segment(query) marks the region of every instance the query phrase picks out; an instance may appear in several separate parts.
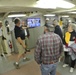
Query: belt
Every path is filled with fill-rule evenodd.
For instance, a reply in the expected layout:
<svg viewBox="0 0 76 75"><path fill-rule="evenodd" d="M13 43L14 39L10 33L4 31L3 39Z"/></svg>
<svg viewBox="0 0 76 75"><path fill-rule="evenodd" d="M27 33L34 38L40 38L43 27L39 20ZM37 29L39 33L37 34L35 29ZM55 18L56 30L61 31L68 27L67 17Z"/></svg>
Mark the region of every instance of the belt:
<svg viewBox="0 0 76 75"><path fill-rule="evenodd" d="M43 62L42 63L46 65L49 64L55 64L57 62L52 61L48 63L46 62L47 63Z"/></svg>

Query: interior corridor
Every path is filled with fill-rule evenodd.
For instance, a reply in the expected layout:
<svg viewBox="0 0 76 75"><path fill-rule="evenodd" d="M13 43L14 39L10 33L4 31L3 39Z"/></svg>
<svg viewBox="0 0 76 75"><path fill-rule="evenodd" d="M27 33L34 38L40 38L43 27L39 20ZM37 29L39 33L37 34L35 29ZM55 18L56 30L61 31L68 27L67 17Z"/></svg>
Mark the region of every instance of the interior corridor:
<svg viewBox="0 0 76 75"><path fill-rule="evenodd" d="M40 69L38 64L34 61L34 49L32 49L30 53L29 51L26 56L31 59L29 60L31 61L27 61L23 62L23 60L19 61L21 62L20 67L20 69L15 69L14 65L13 64L17 54L14 54L9 57L0 57L0 75L41 75ZM59 64L58 62L57 73L56 75L75 75L76 73L76 67L73 73L70 73L69 71L69 67L64 68L62 67L63 63L61 61Z"/></svg>

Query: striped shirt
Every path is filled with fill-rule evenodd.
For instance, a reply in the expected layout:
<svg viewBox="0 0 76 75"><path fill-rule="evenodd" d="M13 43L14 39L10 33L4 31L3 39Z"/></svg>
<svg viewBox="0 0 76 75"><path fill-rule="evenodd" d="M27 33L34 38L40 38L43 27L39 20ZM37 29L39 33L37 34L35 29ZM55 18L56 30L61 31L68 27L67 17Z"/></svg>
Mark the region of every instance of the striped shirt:
<svg viewBox="0 0 76 75"><path fill-rule="evenodd" d="M56 34L52 32L48 32L48 33L42 35L38 38L36 46L35 52L34 56L35 54L35 60L38 64L42 64L40 63L44 62L49 64L52 60L54 62L58 62L60 56L63 51L63 44L61 38Z"/></svg>

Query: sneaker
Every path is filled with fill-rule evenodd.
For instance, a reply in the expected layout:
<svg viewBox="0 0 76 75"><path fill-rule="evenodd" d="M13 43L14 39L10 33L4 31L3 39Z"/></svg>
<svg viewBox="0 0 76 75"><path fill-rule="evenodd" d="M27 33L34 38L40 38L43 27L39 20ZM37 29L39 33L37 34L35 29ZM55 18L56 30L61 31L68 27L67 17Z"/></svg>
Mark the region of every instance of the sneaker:
<svg viewBox="0 0 76 75"><path fill-rule="evenodd" d="M30 49L25 50L28 52L30 52Z"/></svg>
<svg viewBox="0 0 76 75"><path fill-rule="evenodd" d="M24 53L26 54L26 50Z"/></svg>
<svg viewBox="0 0 76 75"><path fill-rule="evenodd" d="M74 70L74 68L70 68L70 69L71 74Z"/></svg>
<svg viewBox="0 0 76 75"><path fill-rule="evenodd" d="M4 54L7 54L7 52L4 52Z"/></svg>
<svg viewBox="0 0 76 75"><path fill-rule="evenodd" d="M3 54L1 54L1 57L3 57Z"/></svg>
<svg viewBox="0 0 76 75"><path fill-rule="evenodd" d="M64 64L63 67L67 67L68 65L69 64Z"/></svg>
<svg viewBox="0 0 76 75"><path fill-rule="evenodd" d="M19 63L16 63L15 61L14 65L16 68L17 69L21 68L19 67Z"/></svg>
<svg viewBox="0 0 76 75"><path fill-rule="evenodd" d="M29 58L23 58L23 61L29 61L31 59Z"/></svg>

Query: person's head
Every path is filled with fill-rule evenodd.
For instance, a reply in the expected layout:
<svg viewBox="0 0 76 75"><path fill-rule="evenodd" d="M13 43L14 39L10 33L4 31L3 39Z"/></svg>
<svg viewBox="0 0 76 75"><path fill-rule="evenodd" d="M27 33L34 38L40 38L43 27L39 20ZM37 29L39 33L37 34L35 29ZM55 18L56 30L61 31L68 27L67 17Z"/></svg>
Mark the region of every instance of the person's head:
<svg viewBox="0 0 76 75"><path fill-rule="evenodd" d="M71 31L75 30L75 24L73 23L69 23L68 28L68 32L73 32Z"/></svg>
<svg viewBox="0 0 76 75"><path fill-rule="evenodd" d="M24 22L23 20L21 25L27 27L27 25L25 21Z"/></svg>
<svg viewBox="0 0 76 75"><path fill-rule="evenodd" d="M53 25L44 25L44 33L49 32L54 32L55 29Z"/></svg>
<svg viewBox="0 0 76 75"><path fill-rule="evenodd" d="M2 21L0 21L0 29L2 26Z"/></svg>
<svg viewBox="0 0 76 75"><path fill-rule="evenodd" d="M49 18L46 18L45 22L46 24L49 20Z"/></svg>
<svg viewBox="0 0 76 75"><path fill-rule="evenodd" d="M54 26L58 25L58 20L54 19L53 22L53 24Z"/></svg>
<svg viewBox="0 0 76 75"><path fill-rule="evenodd" d="M17 17L14 21L15 25L20 26L20 19L18 18Z"/></svg>
<svg viewBox="0 0 76 75"><path fill-rule="evenodd" d="M25 22L23 20L22 22L22 26L25 26Z"/></svg>

